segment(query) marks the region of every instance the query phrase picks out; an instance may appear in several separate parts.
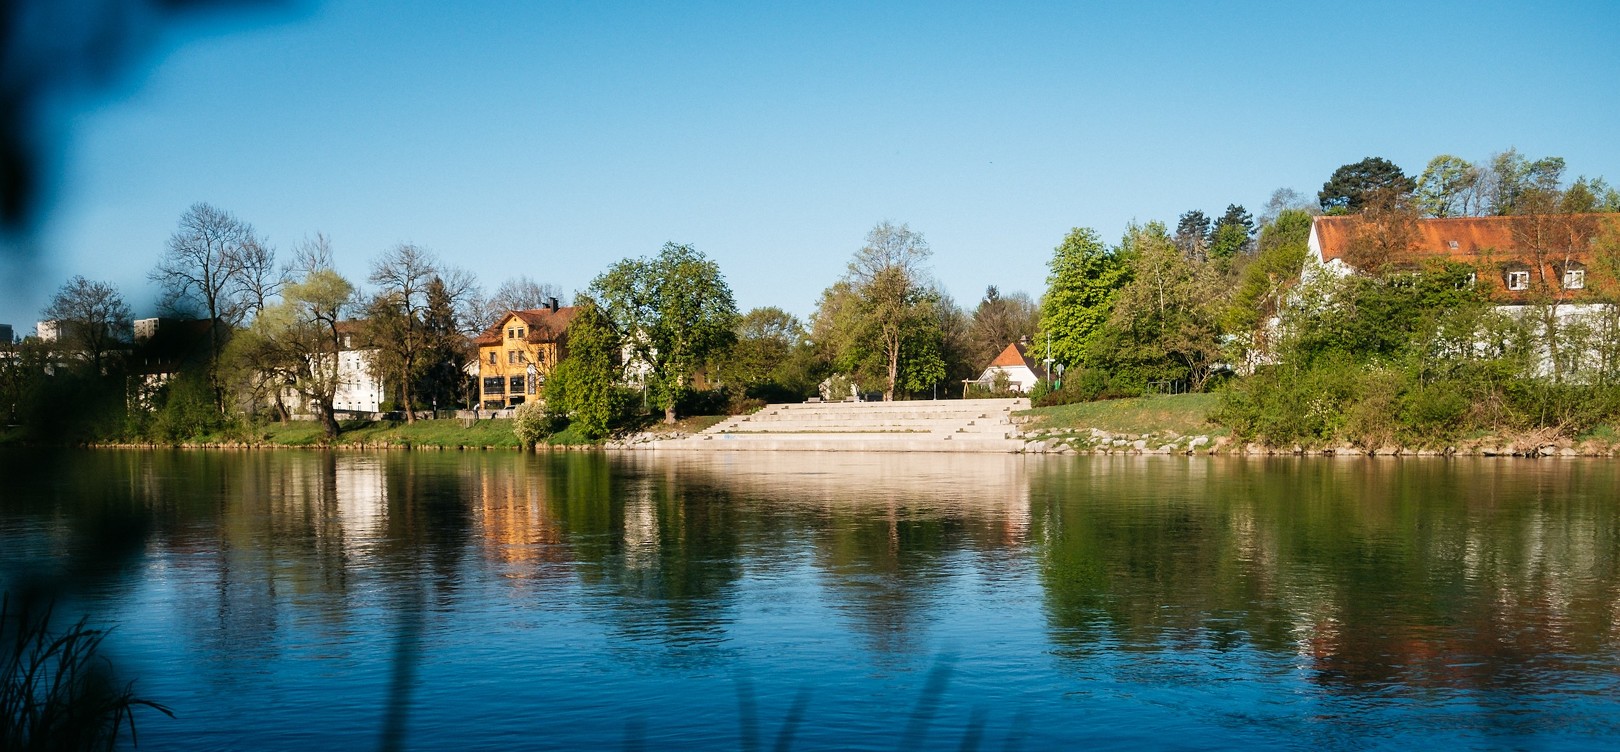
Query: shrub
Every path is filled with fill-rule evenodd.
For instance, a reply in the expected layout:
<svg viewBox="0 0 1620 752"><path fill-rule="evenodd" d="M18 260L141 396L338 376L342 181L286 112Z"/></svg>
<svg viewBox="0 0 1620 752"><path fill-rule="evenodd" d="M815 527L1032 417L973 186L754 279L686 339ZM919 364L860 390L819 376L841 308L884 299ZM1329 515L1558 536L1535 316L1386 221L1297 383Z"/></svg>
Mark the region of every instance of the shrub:
<svg viewBox="0 0 1620 752"><path fill-rule="evenodd" d="M526 447L532 446L546 439L563 428L567 422L565 417L558 412L548 409L546 401L530 401L520 405L513 411L513 430L520 443Z"/></svg>

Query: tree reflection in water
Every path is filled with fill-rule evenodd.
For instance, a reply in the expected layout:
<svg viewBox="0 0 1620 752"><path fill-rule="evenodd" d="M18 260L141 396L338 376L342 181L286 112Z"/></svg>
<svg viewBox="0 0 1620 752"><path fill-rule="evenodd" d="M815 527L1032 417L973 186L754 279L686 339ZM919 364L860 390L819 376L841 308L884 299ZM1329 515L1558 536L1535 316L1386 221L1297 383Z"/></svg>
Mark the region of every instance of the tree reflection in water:
<svg viewBox="0 0 1620 752"><path fill-rule="evenodd" d="M1430 732L1488 736L1615 732L1615 709L1600 703L1616 688L1620 598L1617 468L1605 463L1162 458L921 457L905 455L565 453L75 452L0 456L12 488L0 510L6 584L34 583L128 625L126 649L147 666L153 698L176 706L175 730L143 727L171 746L204 729L240 741L345 728L357 744L443 743L475 729L499 736L536 722L564 743L626 739L627 718L642 718L646 738L711 744L749 727L766 736L786 714L811 746L837 746L838 735L900 737L905 717L873 708L935 708L916 701L945 651L958 655L938 696L938 723L993 746L1021 729L1014 707L1040 738L1134 738L1137 723L1245 738L1332 747L1413 733L1415 718ZM273 700L312 719L291 732L275 711L243 721L240 704ZM1076 718L1135 718L1084 726ZM738 702L744 682L759 694Z"/></svg>

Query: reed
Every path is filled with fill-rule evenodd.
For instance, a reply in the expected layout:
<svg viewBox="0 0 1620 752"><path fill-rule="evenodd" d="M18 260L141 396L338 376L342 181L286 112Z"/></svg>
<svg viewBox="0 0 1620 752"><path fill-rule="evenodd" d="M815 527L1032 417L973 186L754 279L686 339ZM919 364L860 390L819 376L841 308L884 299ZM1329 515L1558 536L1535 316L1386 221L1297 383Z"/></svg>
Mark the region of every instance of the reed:
<svg viewBox="0 0 1620 752"><path fill-rule="evenodd" d="M9 594L0 597L0 751L114 750L122 730L127 728L132 743L138 744L133 710L143 706L173 717L172 711L161 704L135 696L132 682L119 683L108 659L99 651L108 631L90 628L85 617L59 633L51 629L53 606L33 607L15 603Z"/></svg>

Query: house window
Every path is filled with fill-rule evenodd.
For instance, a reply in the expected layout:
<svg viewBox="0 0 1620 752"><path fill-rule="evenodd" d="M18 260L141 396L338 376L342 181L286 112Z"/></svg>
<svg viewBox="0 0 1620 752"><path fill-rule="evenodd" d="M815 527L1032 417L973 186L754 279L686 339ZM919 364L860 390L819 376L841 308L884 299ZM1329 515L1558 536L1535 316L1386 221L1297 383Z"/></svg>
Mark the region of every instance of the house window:
<svg viewBox="0 0 1620 752"><path fill-rule="evenodd" d="M1568 269L1564 271L1563 280L1563 287L1566 289L1584 289L1585 273L1584 269Z"/></svg>
<svg viewBox="0 0 1620 752"><path fill-rule="evenodd" d="M1507 277L1507 281L1508 289L1518 291L1528 290L1530 282L1530 271L1509 271Z"/></svg>
<svg viewBox="0 0 1620 752"><path fill-rule="evenodd" d="M516 351L507 350L508 360L508 364L516 364L517 360L516 358L517 354Z"/></svg>
<svg viewBox="0 0 1620 752"><path fill-rule="evenodd" d="M489 351L489 364L493 365L497 364L497 351Z"/></svg>
<svg viewBox="0 0 1620 752"><path fill-rule="evenodd" d="M518 363L528 363L527 355L526 351L521 351L521 349L518 353Z"/></svg>
<svg viewBox="0 0 1620 752"><path fill-rule="evenodd" d="M515 338L515 329L507 329L507 338L510 339Z"/></svg>
<svg viewBox="0 0 1620 752"><path fill-rule="evenodd" d="M524 376L513 376L509 378L510 390L513 394L522 394L524 391Z"/></svg>
<svg viewBox="0 0 1620 752"><path fill-rule="evenodd" d="M1449 240L1448 243L1448 249L1455 250L1459 248L1459 243L1455 240Z"/></svg>
<svg viewBox="0 0 1620 752"><path fill-rule="evenodd" d="M499 395L504 394L505 380L501 377L486 377L483 381L483 390L486 395Z"/></svg>
<svg viewBox="0 0 1620 752"><path fill-rule="evenodd" d="M526 332L524 328L518 328L516 331L517 338L521 338L525 337Z"/></svg>

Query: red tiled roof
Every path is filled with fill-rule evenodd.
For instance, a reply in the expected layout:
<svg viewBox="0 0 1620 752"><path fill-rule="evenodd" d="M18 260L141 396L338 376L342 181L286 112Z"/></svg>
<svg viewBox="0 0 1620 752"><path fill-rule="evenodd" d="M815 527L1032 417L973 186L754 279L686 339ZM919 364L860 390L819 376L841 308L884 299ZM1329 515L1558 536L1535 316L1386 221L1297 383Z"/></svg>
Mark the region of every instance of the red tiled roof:
<svg viewBox="0 0 1620 752"><path fill-rule="evenodd" d="M1024 366L1029 368L1033 371L1035 367L1035 363L1029 359L1024 352L1025 348L1018 343L1011 343L989 364L989 367L1011 367Z"/></svg>
<svg viewBox="0 0 1620 752"><path fill-rule="evenodd" d="M1520 256L1519 241L1516 237L1515 226L1519 226L1518 236L1523 236L1532 223L1561 219L1557 217L1513 216L1419 219L1416 224L1413 253L1418 258L1445 258L1465 262L1477 262L1482 254L1489 254L1492 260L1506 260ZM1322 262L1341 259L1350 245L1356 229L1364 220L1359 215L1316 217L1313 229L1319 244ZM1596 226L1620 222L1620 214L1593 215ZM1588 243L1576 242L1577 248L1557 249L1583 255L1590 249Z"/></svg>
<svg viewBox="0 0 1620 752"><path fill-rule="evenodd" d="M509 320L515 316L526 325L525 341L531 343L555 342L564 334L579 310L575 307L560 307L554 311L549 308L518 310L510 311L497 322L488 328L476 338L475 343L480 346L499 345L504 339L504 330Z"/></svg>
<svg viewBox="0 0 1620 752"><path fill-rule="evenodd" d="M1531 215L1417 220L1412 244L1405 258L1396 260L1402 267L1430 260L1444 260L1472 265L1478 282L1497 303L1523 304L1536 297L1531 288L1509 289L1509 275L1517 271L1531 271L1529 285L1545 294L1550 287L1565 302L1578 302L1593 297L1593 285L1604 285L1605 281L1585 278L1579 288L1563 288L1561 281L1568 270L1583 270L1590 259L1593 240L1606 229L1620 231L1620 214L1597 214L1589 215ZM1359 216L1316 217L1312 231L1323 261L1344 260L1364 219Z"/></svg>

